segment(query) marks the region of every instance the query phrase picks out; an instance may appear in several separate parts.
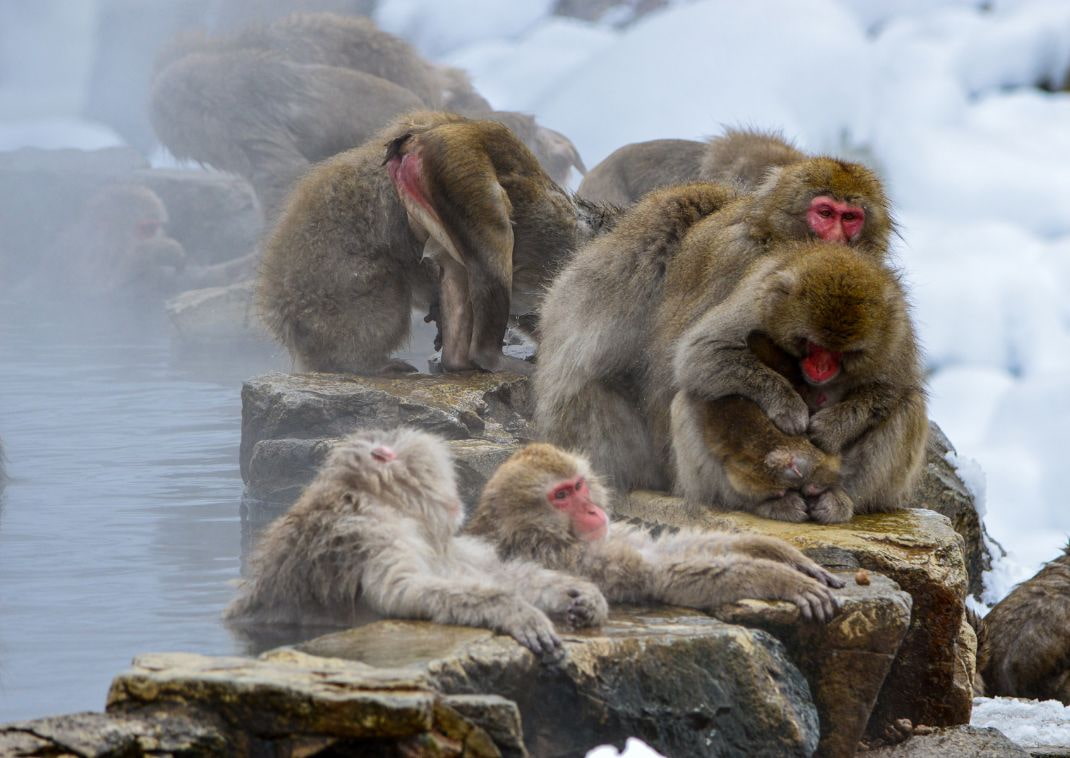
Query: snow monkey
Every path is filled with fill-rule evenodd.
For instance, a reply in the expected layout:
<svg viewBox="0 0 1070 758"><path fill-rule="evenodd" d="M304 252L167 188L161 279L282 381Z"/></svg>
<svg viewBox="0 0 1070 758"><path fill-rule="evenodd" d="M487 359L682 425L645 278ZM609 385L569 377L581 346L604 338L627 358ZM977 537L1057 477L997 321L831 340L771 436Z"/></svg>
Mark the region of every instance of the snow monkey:
<svg viewBox="0 0 1070 758"><path fill-rule="evenodd" d="M806 155L795 148L778 133L749 130L727 129L725 133L705 143L691 140L663 139L629 144L616 150L586 174L577 193L591 200L623 206L630 206L652 189L701 181L725 183L743 190L752 190L759 186L770 168L792 164L805 159Z"/></svg>
<svg viewBox="0 0 1070 758"><path fill-rule="evenodd" d="M805 620L827 621L835 614L839 603L830 588L842 587L844 583L785 542L771 537L686 530L654 537L641 529L609 520L603 508L607 494L586 459L546 443L527 445L505 462L489 480L465 531L492 541L503 559L525 559L591 579L611 602L674 604L707 610L746 598L789 601L797 606Z"/></svg>
<svg viewBox="0 0 1070 758"><path fill-rule="evenodd" d="M233 621L285 624L352 624L363 606L381 615L485 627L510 635L537 655L559 654L561 643L546 613L559 616L573 626L600 625L607 615L607 601L592 583L524 561L498 559L492 546L476 537L455 534L464 516L448 448L439 437L412 428L366 430L353 434L337 445L316 477L289 511L267 527L250 559L249 578L223 615Z"/></svg>
<svg viewBox="0 0 1070 758"><path fill-rule="evenodd" d="M678 311L663 324L668 334L679 335L675 342L675 376L681 388L671 407L676 489L690 500L731 508L743 508L771 518L828 523L849 520L854 513L900 508L913 489L923 463L928 430L922 365L905 298L898 277L891 269L846 247L824 243L789 243L754 261L741 275L731 293L716 303L702 305L704 313ZM769 450L765 463L788 474L778 492L744 492L717 443L739 450L741 442ZM739 413L752 417L751 426L734 429ZM839 466L824 459L822 452L839 459Z"/></svg>
<svg viewBox="0 0 1070 758"><path fill-rule="evenodd" d="M574 198L551 181L530 152L507 128L493 121L473 121L454 114L424 112L401 117L360 148L339 155L315 167L301 180L267 242L259 283L259 301L268 326L304 370L367 373L415 369L387 357L408 335L410 308L440 304L443 367L450 371L471 369L531 371L530 364L502 355L501 345L510 314L534 314L538 298L554 272L578 246L613 222L614 210Z"/></svg>
<svg viewBox="0 0 1070 758"><path fill-rule="evenodd" d="M1070 706L1070 637L1066 634L1070 621L1070 544L1060 556L1048 563L1033 577L1017 586L982 619L978 647L978 673L984 681L986 695L1058 700Z"/></svg>
<svg viewBox="0 0 1070 758"><path fill-rule="evenodd" d="M700 351L677 360L675 346L683 334L726 298L746 304L750 293L737 290L750 265L777 258L772 252L795 240L816 239L838 244L876 262L884 258L892 225L883 189L875 176L861 165L818 157L772 169L760 188L747 194L722 184L695 184L653 191L626 212L612 231L583 246L555 279L540 310L540 356L535 378L537 430L543 439L584 452L614 487L667 489L671 484L669 408L676 391L682 388L706 399L748 392L732 390L709 393L703 385L710 372ZM772 418L784 433L799 435L807 431L806 403L797 398L791 419ZM773 389L789 388L782 376ZM770 389L766 394L786 401Z"/></svg>

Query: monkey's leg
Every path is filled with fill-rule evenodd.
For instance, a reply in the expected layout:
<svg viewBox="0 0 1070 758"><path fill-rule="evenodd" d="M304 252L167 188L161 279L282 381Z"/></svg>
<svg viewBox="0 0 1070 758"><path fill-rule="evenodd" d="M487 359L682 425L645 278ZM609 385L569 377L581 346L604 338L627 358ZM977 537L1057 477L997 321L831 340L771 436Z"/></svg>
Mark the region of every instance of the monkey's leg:
<svg viewBox="0 0 1070 758"><path fill-rule="evenodd" d="M441 305L439 326L442 337L442 366L447 371L460 371L473 369L477 367L470 359L469 354L473 325L473 314L471 306L467 272L463 266L448 255L439 258L442 273L441 277L440 300Z"/></svg>

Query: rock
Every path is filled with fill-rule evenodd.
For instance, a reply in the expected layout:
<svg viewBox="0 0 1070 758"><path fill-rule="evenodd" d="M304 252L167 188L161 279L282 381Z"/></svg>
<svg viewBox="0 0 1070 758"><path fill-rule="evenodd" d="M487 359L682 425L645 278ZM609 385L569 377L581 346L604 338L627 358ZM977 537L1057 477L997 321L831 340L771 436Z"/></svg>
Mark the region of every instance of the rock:
<svg viewBox="0 0 1070 758"><path fill-rule="evenodd" d="M261 323L254 305L254 281L250 280L223 287L215 287L186 291L170 299L166 304L166 311L173 326L178 344L182 349L225 348L229 350L242 346L267 350L275 350L274 343Z"/></svg>
<svg viewBox="0 0 1070 758"><path fill-rule="evenodd" d="M244 179L220 172L200 170L169 170L153 169L135 172L133 179L149 187L163 200L169 215L168 234L182 243L192 263L205 264L221 263L247 254L255 248L262 232L263 220L254 192Z"/></svg>
<svg viewBox="0 0 1070 758"><path fill-rule="evenodd" d="M599 744L620 743L635 735L666 755L811 755L818 744L818 717L805 679L786 656L783 646L766 632L728 624L686 609L616 611L602 629L564 635L567 656L560 665L542 664L512 640L483 629L439 626L425 622L384 621L311 640L298 647L304 652L417 672L433 681L438 689L449 694L493 693L516 703L523 719L527 749L536 756L576 756Z"/></svg>
<svg viewBox="0 0 1070 758"><path fill-rule="evenodd" d="M933 510L948 517L957 533L963 537L965 545L965 560L969 580L968 591L979 600L983 589L982 573L991 569L991 556L985 541L992 541L987 534L973 497L947 457L949 453L955 453L955 449L939 427L930 421L930 434L928 444L925 469L912 498L912 504L916 507Z"/></svg>
<svg viewBox="0 0 1070 758"><path fill-rule="evenodd" d="M528 754L523 742L523 733L520 713L516 703L495 695L461 695L446 695L442 701L462 716L478 726L487 733L501 752L503 758L525 758Z"/></svg>
<svg viewBox="0 0 1070 758"><path fill-rule="evenodd" d="M114 679L108 695L108 714L151 721L176 708L222 725L228 734L226 748L216 754L242 754L309 755L326 749L337 755L397 754L486 757L501 755L487 734L447 704L429 685L430 680L419 672L381 669L350 662L316 658L286 649L260 659L213 657L185 653L153 654L136 657L132 668Z"/></svg>
<svg viewBox="0 0 1070 758"><path fill-rule="evenodd" d="M843 603L841 612L827 625L800 622L798 607L786 602L745 601L718 609L715 615L722 620L767 630L786 645L789 657L807 678L820 716L821 734L818 753L826 758L854 755L887 674L909 626L911 598L892 581L878 574L870 574L868 585L856 584L853 573L839 573L847 586L837 593Z"/></svg>
<svg viewBox="0 0 1070 758"><path fill-rule="evenodd" d="M913 597L911 624L879 697L868 729L905 717L917 725L952 726L969 722L972 698L972 670L962 671L971 659L963 629L967 580L961 540L945 517L924 509L910 509L894 513L861 515L842 525L795 524L764 519L741 512L692 511L681 499L650 492L636 492L616 503L617 516L653 523L761 533L785 539L823 564L842 569L862 568L888 576Z"/></svg>
<svg viewBox="0 0 1070 758"><path fill-rule="evenodd" d="M937 729L927 734L916 734L900 744L867 751L861 754L866 758L1023 758L1031 755L994 728L981 728L965 726Z"/></svg>
<svg viewBox="0 0 1070 758"><path fill-rule="evenodd" d="M470 373L446 376L364 377L352 375L324 374L287 375L271 373L246 382L242 391L243 411L240 461L243 480L251 486L251 464L256 446L264 440L335 438L368 426L393 427L403 423L437 433L450 440L475 438L504 443L530 438L529 421L532 404L531 384L527 378L503 373Z"/></svg>

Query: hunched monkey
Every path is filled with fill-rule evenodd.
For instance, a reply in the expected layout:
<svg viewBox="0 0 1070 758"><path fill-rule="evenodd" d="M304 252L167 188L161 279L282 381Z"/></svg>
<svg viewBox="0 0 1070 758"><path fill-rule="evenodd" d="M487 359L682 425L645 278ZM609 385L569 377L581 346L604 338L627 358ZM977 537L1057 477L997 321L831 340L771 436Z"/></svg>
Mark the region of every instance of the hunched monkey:
<svg viewBox="0 0 1070 758"><path fill-rule="evenodd" d="M223 615L234 623L251 622L282 624L353 624L362 604L381 615L489 628L511 636L538 656L559 654L561 643L546 613L559 616L575 627L597 625L606 618L607 604L598 589L589 582L526 562L498 559L492 546L479 538L455 534L464 518L449 451L440 438L412 428L358 431L337 445L316 477L289 511L267 527L249 561L249 577Z"/></svg>
<svg viewBox="0 0 1070 758"><path fill-rule="evenodd" d="M501 558L533 560L544 566L590 578L611 602L674 604L707 610L746 598L789 601L798 607L804 619L826 621L836 614L838 603L830 588L841 588L844 583L787 543L770 537L689 530L653 537L642 529L610 521L602 507L607 501L605 489L583 456L568 453L552 445L536 443L519 450L498 469L486 485L465 531L494 543Z"/></svg>
<svg viewBox="0 0 1070 758"><path fill-rule="evenodd" d="M535 313L538 297L554 272L579 245L613 223L616 210L577 199L553 183L524 145L505 127L493 121L474 121L449 113L412 113L400 118L363 146L315 166L296 187L284 212L267 240L257 296L268 326L304 370L368 373L414 369L387 357L408 335L410 309L440 303L444 369L530 370L530 364L502 355L501 346L509 316Z"/></svg>
<svg viewBox="0 0 1070 758"><path fill-rule="evenodd" d="M614 487L667 489L671 485L669 407L678 389L690 389L675 372L673 347L682 334L712 307L733 293L747 268L787 241L815 239L838 243L876 260L884 259L892 224L885 195L878 179L861 165L825 158L812 158L774 169L758 189L748 194L722 184L695 184L657 190L626 211L612 231L588 243L569 261L547 292L540 311L540 356L535 378L537 431L544 439L585 453ZM687 369L700 379L706 368L698 362ZM798 435L807 428L805 423L781 431ZM713 399L696 380L698 396Z"/></svg>

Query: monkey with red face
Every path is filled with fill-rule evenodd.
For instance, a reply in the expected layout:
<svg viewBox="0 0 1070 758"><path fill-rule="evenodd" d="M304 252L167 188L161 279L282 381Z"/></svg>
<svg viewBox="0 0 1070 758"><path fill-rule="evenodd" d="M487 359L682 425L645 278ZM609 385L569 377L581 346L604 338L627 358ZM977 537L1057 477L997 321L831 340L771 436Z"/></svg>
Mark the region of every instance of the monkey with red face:
<svg viewBox="0 0 1070 758"><path fill-rule="evenodd" d="M502 560L523 559L588 578L612 601L641 604L664 603L707 610L746 598L788 601L796 605L806 620L827 621L835 615L839 603L830 588L842 587L844 583L784 541L758 535L741 535L690 530L654 537L642 529L610 521L603 507L608 494L585 458L539 442L525 447L505 462L489 480L465 531L494 543Z"/></svg>

